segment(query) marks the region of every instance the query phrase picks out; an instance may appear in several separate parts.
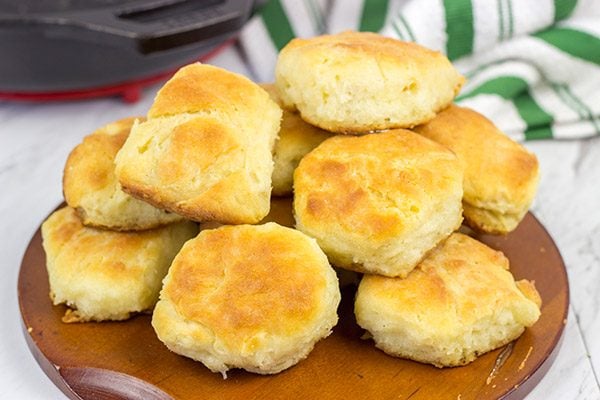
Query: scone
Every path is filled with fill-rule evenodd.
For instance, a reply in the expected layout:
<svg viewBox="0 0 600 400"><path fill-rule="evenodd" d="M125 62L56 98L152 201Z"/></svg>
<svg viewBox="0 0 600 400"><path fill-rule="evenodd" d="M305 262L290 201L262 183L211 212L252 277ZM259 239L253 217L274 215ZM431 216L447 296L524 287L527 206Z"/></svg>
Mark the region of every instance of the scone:
<svg viewBox="0 0 600 400"><path fill-rule="evenodd" d="M295 226L295 221L293 213L293 206L292 199L287 197L275 197L271 199L271 206L269 214L260 223L274 222L280 225L292 228ZM360 280L360 274L354 271L341 268L334 267L338 280L340 288L347 286L356 286ZM202 224L201 227L203 229L211 227L209 224ZM212 225L213 228L218 226Z"/></svg>
<svg viewBox="0 0 600 400"><path fill-rule="evenodd" d="M360 284L356 295L355 308L357 323L371 334L377 346L388 354L442 367L464 365L474 360L477 356L502 346L519 337L526 327L532 326L540 316L541 299L533 284L526 280L515 282L509 271L509 261L504 255L465 235L455 233L428 255L413 272L404 279L365 275Z"/></svg>
<svg viewBox="0 0 600 400"><path fill-rule="evenodd" d="M65 207L53 213L43 224L41 228L50 286L50 297L55 305L64 303L70 308L63 318L64 322L119 320L127 319L131 313L151 310L158 299L161 283L171 262L185 241L197 235L197 225L190 222L179 222L151 230L139 232L116 232L83 226L74 208Z"/></svg>
<svg viewBox="0 0 600 400"><path fill-rule="evenodd" d="M535 195L539 179L538 162L536 156L501 132L494 124L482 115L470 109L452 105L427 124L415 128L415 131L451 149L459 158L465 167L464 196L463 203L464 217L468 225L474 229L489 233L504 234L514 230L529 209Z"/></svg>
<svg viewBox="0 0 600 400"><path fill-rule="evenodd" d="M335 266L357 271L392 276L406 276L417 264L425 254L460 226L462 219L461 205L463 173L461 164L452 152L440 145L410 131L399 129L386 132L361 136L337 136L326 140L302 159L294 175L294 209L297 229L315 238Z"/></svg>
<svg viewBox="0 0 600 400"><path fill-rule="evenodd" d="M123 190L135 197L196 221L216 221L235 224L258 222L268 213L273 169L272 150L279 128L281 110L258 85L244 77L213 66L196 63L180 69L159 91L149 112L147 121L135 124L128 138L116 158L116 174Z"/></svg>
<svg viewBox="0 0 600 400"><path fill-rule="evenodd" d="M345 32L334 35L327 35L306 39L295 38L280 51L276 66L276 84L286 107L297 108L305 121L329 131L341 133L361 133L393 128L411 127L432 119L436 112L450 104L464 83L464 79L444 55L409 42L404 42L369 32Z"/></svg>
<svg viewBox="0 0 600 400"><path fill-rule="evenodd" d="M114 160L117 153L127 138L136 118L126 118L109 124L97 130L84 138L82 143L75 147L70 154L65 165L63 177L63 190L65 199L68 205L76 210L84 225L106 228L114 230L145 230L184 219L179 215L158 209L143 201L134 198L122 191L114 172Z"/></svg>
<svg viewBox="0 0 600 400"><path fill-rule="evenodd" d="M293 186L293 173L302 157L323 141L331 136L332 134L307 123L296 113L285 110L284 109L278 138L273 151L274 168L272 178L272 194L278 196L284 196L292 194ZM283 106L279 95L276 88L273 84L260 84L278 105Z"/></svg>
<svg viewBox="0 0 600 400"><path fill-rule="evenodd" d="M221 372L225 378L229 368L240 368L260 374L275 374L306 358L316 342L329 335L337 320L336 312L340 297L336 275L314 240L295 230L272 223L262 225L223 226L217 229L204 230L194 239L188 242L174 260L167 276L153 315L152 324L160 340L174 352L200 361L213 372Z"/></svg>

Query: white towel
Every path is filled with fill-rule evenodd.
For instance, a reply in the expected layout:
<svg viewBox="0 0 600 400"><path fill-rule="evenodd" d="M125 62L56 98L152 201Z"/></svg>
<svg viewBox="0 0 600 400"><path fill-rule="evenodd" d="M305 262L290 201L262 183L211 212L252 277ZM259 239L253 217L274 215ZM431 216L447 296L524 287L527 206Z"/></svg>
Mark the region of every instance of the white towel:
<svg viewBox="0 0 600 400"><path fill-rule="evenodd" d="M250 69L259 81L272 81L277 52L293 37L308 37L325 33L334 33L349 29L365 31L378 31L384 35L418 43L446 54L469 80L456 101L479 111L495 122L504 131L516 140L549 138L566 139L581 138L600 134L600 0L322 0L269 0L259 13L250 20L240 35L241 48Z"/></svg>

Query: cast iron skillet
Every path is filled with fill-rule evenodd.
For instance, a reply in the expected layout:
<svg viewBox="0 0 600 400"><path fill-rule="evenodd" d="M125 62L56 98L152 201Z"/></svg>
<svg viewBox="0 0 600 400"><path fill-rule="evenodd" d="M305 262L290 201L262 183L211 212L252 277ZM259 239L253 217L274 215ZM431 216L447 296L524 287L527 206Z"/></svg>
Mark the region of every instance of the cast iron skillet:
<svg viewBox="0 0 600 400"><path fill-rule="evenodd" d="M0 92L47 92L80 90L122 83L159 74L195 60L236 34L250 16L256 1L249 0L0 0Z"/></svg>

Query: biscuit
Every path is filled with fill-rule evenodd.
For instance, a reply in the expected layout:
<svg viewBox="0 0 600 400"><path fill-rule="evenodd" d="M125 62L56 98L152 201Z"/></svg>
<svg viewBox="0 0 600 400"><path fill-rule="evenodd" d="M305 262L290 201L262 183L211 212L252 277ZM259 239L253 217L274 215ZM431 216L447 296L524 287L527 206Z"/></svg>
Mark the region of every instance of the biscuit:
<svg viewBox="0 0 600 400"><path fill-rule="evenodd" d="M372 33L348 31L334 35L327 35L306 39L295 38L280 51L276 66L276 84L286 107L297 109L305 121L329 131L340 133L362 133L385 129L411 127L432 119L436 112L450 104L464 83L464 79L444 55L409 42L404 42Z"/></svg>
<svg viewBox="0 0 600 400"><path fill-rule="evenodd" d="M114 160L117 153L125 141L136 118L127 118L109 124L97 130L83 139L82 143L76 146L69 155L63 172L63 189L65 200L69 206L75 208L84 225L106 228L114 230L143 230L182 220L182 216L158 209L145 202L134 198L122 191L114 172Z"/></svg>
<svg viewBox="0 0 600 400"><path fill-rule="evenodd" d="M273 165L271 152L279 129L281 110L258 85L241 76L216 67L195 63L182 68L160 89L148 114L148 120L134 125L130 135L116 157L116 174L124 190L133 196L196 221L215 221L234 224L258 222L268 213Z"/></svg>
<svg viewBox="0 0 600 400"><path fill-rule="evenodd" d="M474 229L487 233L504 234L514 230L529 209L535 195L539 179L538 162L536 156L501 132L494 124L482 115L470 109L452 105L427 124L415 128L416 132L449 148L455 153L464 165L465 171L463 206L466 223Z"/></svg>
<svg viewBox="0 0 600 400"><path fill-rule="evenodd" d="M331 136L332 134L307 123L296 113L285 110L283 110L281 125L278 139L275 143L273 152L274 168L272 178L272 194L278 196L284 196L291 195L293 190L293 173L302 157L323 141ZM279 95L276 88L273 84L260 84L278 105L283 106Z"/></svg>
<svg viewBox="0 0 600 400"><path fill-rule="evenodd" d="M406 276L417 264L425 254L460 226L462 219L461 205L463 173L461 164L452 152L440 145L410 131L399 129L386 132L361 136L336 136L325 141L303 158L294 174L294 209L297 229L315 238L335 266L357 271L392 276Z"/></svg>
<svg viewBox="0 0 600 400"><path fill-rule="evenodd" d="M503 254L463 234L455 233L433 251L404 279L365 275L358 288L355 304L355 313L358 324L371 334L378 348L391 355L443 367L464 365L474 360L477 356L502 346L518 338L526 327L532 326L540 316L541 299L532 283L526 280L516 282L508 270L509 262Z"/></svg>
<svg viewBox="0 0 600 400"><path fill-rule="evenodd" d="M283 226L294 228L295 224L295 218L294 220L292 198L286 197L275 197L271 199L271 208L269 214L260 223L274 222ZM360 274L356 272L340 268L334 267L340 288L347 286L357 286L360 280ZM204 229L205 225L200 226Z"/></svg>
<svg viewBox="0 0 600 400"><path fill-rule="evenodd" d="M329 335L337 320L336 312L340 297L336 275L314 240L295 230L272 223L261 225L224 226L216 229L204 230L194 239L188 242L174 260L167 276L153 315L152 324L159 338L172 351L201 362L213 372L221 372L225 378L229 368L240 368L260 374L274 374L292 366L307 356L317 341Z"/></svg>
<svg viewBox="0 0 600 400"><path fill-rule="evenodd" d="M55 212L43 223L41 228L50 286L50 297L55 305L64 303L70 308L63 318L63 322L74 322L116 320L126 319L133 313L151 310L158 299L161 283L172 260L185 241L197 234L197 225L190 222L179 222L151 230L136 232L119 232L103 230L84 226L73 208L65 207Z"/></svg>
<svg viewBox="0 0 600 400"><path fill-rule="evenodd" d="M284 197L275 197L271 199L271 208L269 214L260 223L274 222L283 226L294 228L295 224L292 199ZM340 288L351 285L356 286L360 280L360 274L354 271L333 267L337 275ZM201 228L205 228L203 224Z"/></svg>

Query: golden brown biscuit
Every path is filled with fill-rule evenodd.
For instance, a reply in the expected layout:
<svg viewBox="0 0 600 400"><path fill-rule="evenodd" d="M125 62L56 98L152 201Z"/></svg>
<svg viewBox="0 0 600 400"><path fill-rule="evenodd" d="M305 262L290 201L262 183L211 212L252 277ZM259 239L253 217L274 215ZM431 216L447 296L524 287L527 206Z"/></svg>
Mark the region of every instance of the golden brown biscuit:
<svg viewBox="0 0 600 400"><path fill-rule="evenodd" d="M295 221L293 213L293 203L291 198L275 197L271 199L271 208L269 214L260 223L274 222L280 225L292 228L295 226ZM340 287L349 286L355 286L359 283L361 275L354 271L334 267ZM203 224L201 228L205 229L205 224Z"/></svg>
<svg viewBox="0 0 600 400"><path fill-rule="evenodd" d="M362 133L385 129L409 127L425 122L433 118L436 112L449 105L462 86L464 79L454 68L448 59L442 54L409 42L404 42L372 33L348 31L334 35L327 35L306 39L295 38L280 51L276 67L276 83L285 106L298 109L304 120L329 131L341 133Z"/></svg>
<svg viewBox="0 0 600 400"><path fill-rule="evenodd" d="M63 191L67 204L75 209L85 225L120 230L143 230L178 221L183 220L181 216L156 208L145 202L134 198L122 191L114 172L114 160L117 153L127 138L136 118L126 118L109 124L86 136L80 144L73 149L68 158L63 172Z"/></svg>
<svg viewBox="0 0 600 400"><path fill-rule="evenodd" d="M225 223L256 223L268 213L273 165L271 152L278 132L281 110L258 85L241 76L216 67L195 63L180 69L158 93L145 122L134 125L129 137L116 158L116 174L124 190L133 196L196 221L217 221Z"/></svg>
<svg viewBox="0 0 600 400"><path fill-rule="evenodd" d="M398 129L382 133L359 136L337 136L326 140L302 159L294 175L294 211L298 229L315 238L334 265L352 270L391 276L406 276L417 264L425 254L461 225L462 217L461 205L463 173L461 164L453 153L441 146L410 131Z"/></svg>
<svg viewBox="0 0 600 400"><path fill-rule="evenodd" d="M388 354L442 367L464 365L474 360L477 356L502 346L519 337L526 327L532 326L540 316L541 300L532 282L522 280L516 283L508 270L509 262L504 255L465 235L455 233L433 251L404 279L365 275L360 283L355 302L355 312L358 324L370 332L377 346Z"/></svg>
<svg viewBox="0 0 600 400"><path fill-rule="evenodd" d="M332 136L330 133L307 123L296 113L285 110L284 109L278 139L275 143L273 151L274 168L272 178L272 194L278 196L284 196L292 194L293 188L293 173L302 157L313 149L324 140ZM260 84L278 105L283 106L280 97L274 84Z"/></svg>
<svg viewBox="0 0 600 400"><path fill-rule="evenodd" d="M490 121L482 115L470 109L452 105L427 124L415 128L415 131L451 149L458 157L465 167L464 196L463 200L464 216L468 225L477 230L489 233L504 234L514 230L526 213L535 195L539 179L538 161L536 157L522 146L512 140L503 133Z"/></svg>
<svg viewBox="0 0 600 400"><path fill-rule="evenodd" d="M277 373L295 364L306 357L317 341L329 335L337 320L336 312L340 297L336 275L314 240L295 230L272 223L261 225L224 226L217 229L205 230L185 245L174 261L165 280L160 299L154 311L152 324L159 338L173 351L202 362L213 372L221 372L224 376L230 368L241 368L261 374Z"/></svg>
<svg viewBox="0 0 600 400"><path fill-rule="evenodd" d="M63 322L73 322L113 320L122 320L127 318L133 313L152 309L158 298L162 280L173 259L185 241L194 236L198 230L196 224L189 222L179 222L151 230L136 232L117 232L97 229L83 226L74 209L65 206L51 215L42 225L43 246L45 250L50 287L50 297L55 305L64 303L73 309L68 311L63 318Z"/></svg>

